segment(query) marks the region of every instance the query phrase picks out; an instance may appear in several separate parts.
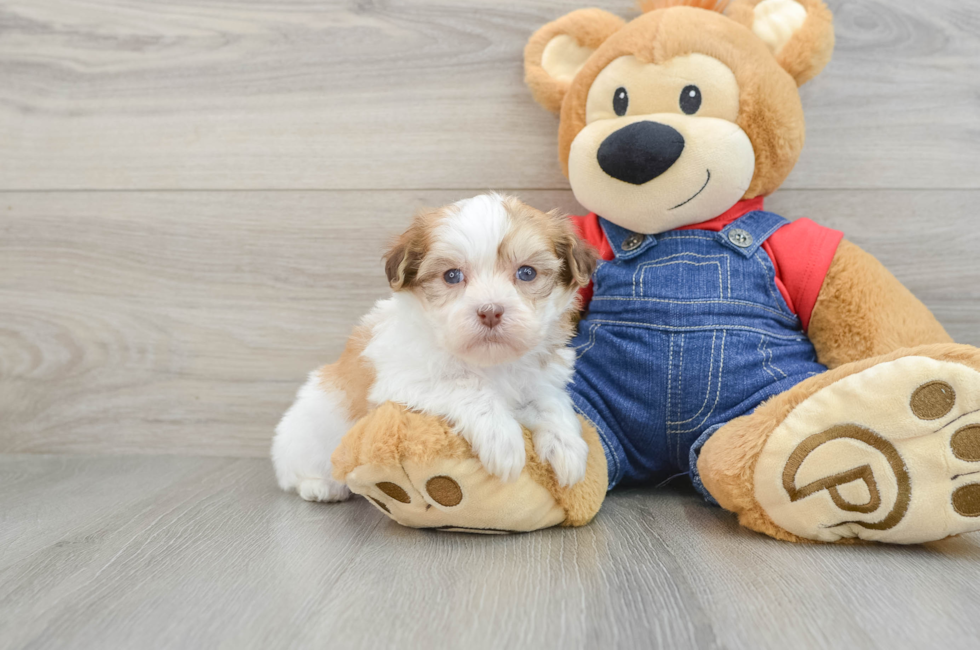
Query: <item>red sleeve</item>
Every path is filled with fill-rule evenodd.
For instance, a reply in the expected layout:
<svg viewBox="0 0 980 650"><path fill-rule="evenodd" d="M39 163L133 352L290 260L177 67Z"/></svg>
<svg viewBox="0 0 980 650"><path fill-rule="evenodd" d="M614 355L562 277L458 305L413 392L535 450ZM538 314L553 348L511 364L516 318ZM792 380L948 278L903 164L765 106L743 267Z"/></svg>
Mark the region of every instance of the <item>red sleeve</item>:
<svg viewBox="0 0 980 650"><path fill-rule="evenodd" d="M842 232L821 226L803 217L779 229L762 245L773 261L776 271L776 282L788 305L800 318L804 331L808 329L812 311L839 244L843 237Z"/></svg>
<svg viewBox="0 0 980 650"><path fill-rule="evenodd" d="M601 259L608 261L614 258L614 254L595 213L591 213L584 216L571 216L570 218L580 238L594 246L598 250ZM581 307L583 311L587 309L593 294L593 284L591 280L588 285L579 291L582 303Z"/></svg>

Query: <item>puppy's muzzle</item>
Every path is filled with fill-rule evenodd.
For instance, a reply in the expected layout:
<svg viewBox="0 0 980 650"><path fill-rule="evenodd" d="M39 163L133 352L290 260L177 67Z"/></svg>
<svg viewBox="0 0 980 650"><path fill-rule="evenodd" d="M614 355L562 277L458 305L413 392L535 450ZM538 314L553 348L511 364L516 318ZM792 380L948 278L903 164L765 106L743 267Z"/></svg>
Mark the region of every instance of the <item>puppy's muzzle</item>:
<svg viewBox="0 0 980 650"><path fill-rule="evenodd" d="M495 304L487 304L482 306L476 311L481 324L491 329L497 326L501 321L504 312L504 308Z"/></svg>
<svg viewBox="0 0 980 650"><path fill-rule="evenodd" d="M607 137L598 148L597 159L600 168L611 177L635 185L642 185L666 172L682 154L685 143L683 136L675 129L667 125L650 121L643 121L633 123L614 132Z"/></svg>

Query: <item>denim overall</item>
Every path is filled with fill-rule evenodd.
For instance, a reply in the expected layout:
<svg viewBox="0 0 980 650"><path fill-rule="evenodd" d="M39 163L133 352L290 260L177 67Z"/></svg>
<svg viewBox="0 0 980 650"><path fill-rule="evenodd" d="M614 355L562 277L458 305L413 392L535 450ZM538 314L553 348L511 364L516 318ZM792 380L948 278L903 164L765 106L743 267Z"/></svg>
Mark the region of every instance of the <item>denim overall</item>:
<svg viewBox="0 0 980 650"><path fill-rule="evenodd" d="M693 483L708 499L696 470L697 455L709 436L728 421L753 411L761 402L824 370L796 315L791 312L775 284L775 268L761 244L788 221L772 212L756 211L745 214L719 232L677 229L653 236L636 234L599 218L616 258L600 264L594 275L594 296L572 344L577 351L576 373L569 388L577 411L596 426L608 461L609 485L660 482L679 474L690 474Z"/></svg>

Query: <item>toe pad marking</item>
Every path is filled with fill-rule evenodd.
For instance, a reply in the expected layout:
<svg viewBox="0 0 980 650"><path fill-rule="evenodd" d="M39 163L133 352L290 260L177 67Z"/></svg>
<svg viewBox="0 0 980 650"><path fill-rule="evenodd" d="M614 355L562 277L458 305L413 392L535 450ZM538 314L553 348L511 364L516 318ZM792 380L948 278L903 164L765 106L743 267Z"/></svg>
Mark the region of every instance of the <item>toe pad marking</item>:
<svg viewBox="0 0 980 650"><path fill-rule="evenodd" d="M922 420L935 420L943 417L949 413L955 404L956 396L955 390L947 382L936 380L925 383L918 387L914 392L910 400L910 407L916 417Z"/></svg>
<svg viewBox="0 0 980 650"><path fill-rule="evenodd" d="M458 505L462 500L462 491L458 483L450 477L444 476L437 476L428 480L426 484L426 491L432 499L441 505L447 507L452 507Z"/></svg>
<svg viewBox="0 0 980 650"><path fill-rule="evenodd" d="M369 496L368 498L373 502L380 508L385 511L385 512L390 514L390 510L389 509L384 503L379 500Z"/></svg>
<svg viewBox="0 0 980 650"><path fill-rule="evenodd" d="M952 437L950 443L953 453L958 459L970 462L980 461L980 425L971 425L960 428Z"/></svg>
<svg viewBox="0 0 980 650"><path fill-rule="evenodd" d="M407 504L411 502L411 499L405 490L396 484L389 482L379 482L375 486L391 498L399 502Z"/></svg>
<svg viewBox="0 0 980 650"><path fill-rule="evenodd" d="M958 488L953 492L952 499L952 504L956 512L965 517L976 517L980 516L980 484L970 484Z"/></svg>

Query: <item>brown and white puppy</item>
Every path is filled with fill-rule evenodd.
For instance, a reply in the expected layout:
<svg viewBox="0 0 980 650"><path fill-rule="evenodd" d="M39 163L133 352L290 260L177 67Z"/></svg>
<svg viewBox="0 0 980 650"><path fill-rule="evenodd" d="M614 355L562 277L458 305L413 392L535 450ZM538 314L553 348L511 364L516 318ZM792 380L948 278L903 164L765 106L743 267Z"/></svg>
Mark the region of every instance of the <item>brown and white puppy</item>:
<svg viewBox="0 0 980 650"><path fill-rule="evenodd" d="M332 479L331 454L349 428L372 407L390 400L426 413L445 417L473 448L489 472L507 481L517 477L526 462L521 424L532 430L536 453L552 465L562 485L574 484L585 475L587 447L565 386L571 379L574 355L566 346L572 332L578 289L587 284L596 264L596 252L577 238L568 219L554 212L545 214L512 198L488 193L419 215L386 255L386 269L393 296L379 301L355 330L339 360L312 373L277 428L271 453L280 486L309 500L338 501L350 495L345 485Z"/></svg>

